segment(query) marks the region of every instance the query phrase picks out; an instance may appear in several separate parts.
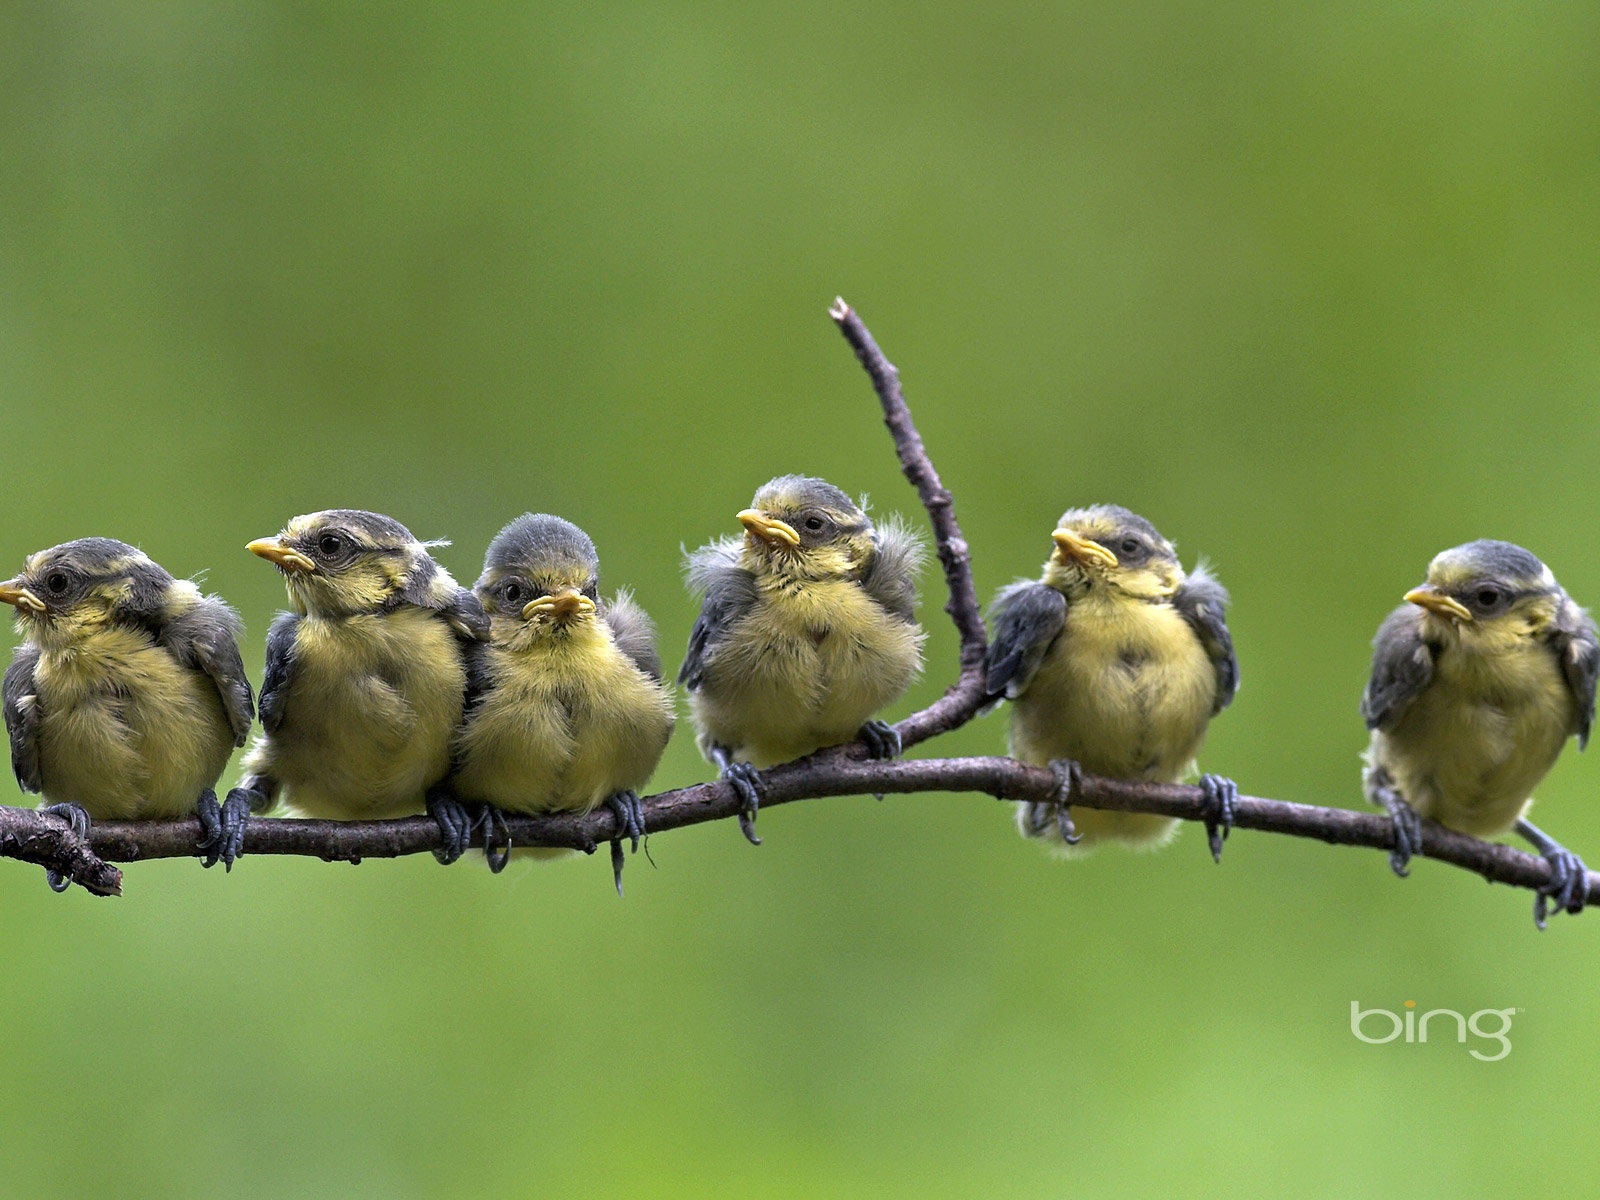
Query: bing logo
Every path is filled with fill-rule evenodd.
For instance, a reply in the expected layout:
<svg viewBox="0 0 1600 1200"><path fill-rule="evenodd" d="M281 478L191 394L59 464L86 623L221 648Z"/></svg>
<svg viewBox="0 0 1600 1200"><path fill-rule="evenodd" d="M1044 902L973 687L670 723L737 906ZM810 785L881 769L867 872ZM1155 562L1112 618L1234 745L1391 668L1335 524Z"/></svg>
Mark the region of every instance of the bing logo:
<svg viewBox="0 0 1600 1200"><path fill-rule="evenodd" d="M1512 1017L1519 1009L1483 1009L1469 1015L1453 1010L1441 1008L1417 1014L1415 1000L1404 1001L1404 1014L1381 1008L1362 1009L1358 1001L1350 1002L1350 1026L1353 1037L1367 1044L1382 1045L1401 1040L1408 1044L1427 1043L1431 1033L1436 1040L1453 1035L1458 1044L1466 1044L1469 1032L1480 1041L1467 1051L1479 1061L1492 1062L1505 1058L1511 1050L1509 1035ZM1485 1053L1479 1046L1495 1045L1495 1053Z"/></svg>

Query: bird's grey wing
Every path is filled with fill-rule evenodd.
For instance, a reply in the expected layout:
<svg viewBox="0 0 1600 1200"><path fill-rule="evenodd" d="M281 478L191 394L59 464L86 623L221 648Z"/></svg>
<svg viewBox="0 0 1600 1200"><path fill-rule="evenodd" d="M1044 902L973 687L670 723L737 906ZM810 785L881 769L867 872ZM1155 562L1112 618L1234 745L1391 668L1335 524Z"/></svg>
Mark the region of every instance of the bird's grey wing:
<svg viewBox="0 0 1600 1200"><path fill-rule="evenodd" d="M477 596L469 589L457 587L453 596L439 610L464 643L484 642L489 638L489 620Z"/></svg>
<svg viewBox="0 0 1600 1200"><path fill-rule="evenodd" d="M620 651L641 671L659 684L661 677L661 665L653 622L625 590L616 594L603 611L604 618Z"/></svg>
<svg viewBox="0 0 1600 1200"><path fill-rule="evenodd" d="M1593 619L1569 598L1564 598L1558 611L1553 641L1559 656L1566 681L1578 706L1577 732L1580 749L1586 745L1593 727L1596 705L1597 679L1600 675L1600 634Z"/></svg>
<svg viewBox="0 0 1600 1200"><path fill-rule="evenodd" d="M295 669L295 646L297 629L302 619L297 613L280 612L271 625L267 636L265 670L259 696L259 714L263 728L270 733L277 730L282 722L288 685Z"/></svg>
<svg viewBox="0 0 1600 1200"><path fill-rule="evenodd" d="M40 717L34 686L34 671L40 652L33 646L24 645L17 650L0 684L0 694L3 698L3 714L9 736L12 765L18 782L23 791L33 793L41 791L38 737Z"/></svg>
<svg viewBox="0 0 1600 1200"><path fill-rule="evenodd" d="M1217 689L1212 708L1213 716L1232 702L1239 685L1239 667L1232 640L1224 616L1229 594L1204 566L1200 564L1173 596L1173 605L1195 632L1213 665Z"/></svg>
<svg viewBox="0 0 1600 1200"><path fill-rule="evenodd" d="M238 747L245 744L255 713L251 688L246 675L238 644L242 626L237 613L218 598L206 595L179 616L165 622L159 630L158 639L178 661L203 671L209 676L223 703Z"/></svg>
<svg viewBox="0 0 1600 1200"><path fill-rule="evenodd" d="M403 587L391 597L387 607L409 604L436 612L445 619L463 642L488 640L489 621L477 596L470 589L462 588L429 557L418 562L413 568Z"/></svg>
<svg viewBox="0 0 1600 1200"><path fill-rule="evenodd" d="M462 645L466 674L466 682L462 720L463 724L469 719L485 696L493 689L493 683L489 668L490 647L488 643L469 641Z"/></svg>
<svg viewBox="0 0 1600 1200"><path fill-rule="evenodd" d="M861 579L861 586L879 605L892 615L908 623L913 622L916 599L916 578L926 559L926 547L923 539L900 522L898 518L890 517L875 529L875 551Z"/></svg>
<svg viewBox="0 0 1600 1200"><path fill-rule="evenodd" d="M985 694L995 700L1004 697L1012 700L1024 693L1050 646L1064 628L1068 608L1065 596L1058 590L1040 583L1020 582L1001 589L990 608L989 619L992 634L985 660Z"/></svg>
<svg viewBox="0 0 1600 1200"><path fill-rule="evenodd" d="M1422 635L1422 611L1414 605L1406 604L1393 611L1380 627L1375 637L1371 672L1361 704L1361 713L1369 729L1384 727L1395 721L1432 680L1434 669L1434 652Z"/></svg>
<svg viewBox="0 0 1600 1200"><path fill-rule="evenodd" d="M688 557L688 579L690 586L704 594L701 611L691 631L686 655L678 676L678 682L692 691L703 682L705 670L718 645L738 619L751 607L755 599L754 579L737 563L738 543L735 539L724 539L701 548Z"/></svg>

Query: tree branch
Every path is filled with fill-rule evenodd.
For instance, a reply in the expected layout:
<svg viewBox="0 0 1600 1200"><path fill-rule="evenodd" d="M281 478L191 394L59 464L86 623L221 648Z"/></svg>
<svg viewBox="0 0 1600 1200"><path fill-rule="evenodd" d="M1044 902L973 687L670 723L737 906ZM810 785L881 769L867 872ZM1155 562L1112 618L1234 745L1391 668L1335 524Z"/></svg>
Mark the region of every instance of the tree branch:
<svg viewBox="0 0 1600 1200"><path fill-rule="evenodd" d="M40 865L53 870L97 895L121 895L122 871L101 860L83 839L77 836L64 819L27 809L0 807L0 856Z"/></svg>
<svg viewBox="0 0 1600 1200"><path fill-rule="evenodd" d="M829 311L866 371L879 398L904 473L918 493L930 519L949 594L945 609L960 635L959 678L940 700L900 722L897 727L905 748L963 724L973 717L982 703L982 678L987 639L971 573L969 549L954 515L953 498L941 482L912 419L900 387L898 370L883 354L861 319L842 298L836 298Z"/></svg>
<svg viewBox="0 0 1600 1200"><path fill-rule="evenodd" d="M767 786L762 808L805 800L848 795L966 792L987 794L1006 801L1050 801L1059 785L1051 771L1002 757L971 757L881 762L841 754L836 747L762 773ZM441 847L440 827L430 818L418 816L384 821L349 822L256 818L247 828L245 850L250 855L289 854L352 862L427 852ZM1385 815L1240 795L1234 827L1386 851L1394 849L1393 825ZM83 845L60 819L27 809L0 808L0 854L51 867L78 880L85 857L110 875L94 875L100 894L118 894L119 873L83 850L75 856L70 848ZM1422 856L1449 863L1492 881L1535 890L1551 882L1551 869L1544 859L1503 845L1485 842L1424 820ZM1085 775L1072 804L1088 808L1149 813L1202 823L1211 813L1211 803L1199 787L1128 782ZM200 837L199 821L188 819L158 822L96 822L89 837L95 854L117 861L193 856ZM612 812L601 807L587 814L506 815L512 844L592 851L621 833ZM735 817L743 804L728 784L707 782L657 794L642 800L648 828L654 833ZM1585 896L1600 905L1600 874L1589 872Z"/></svg>
<svg viewBox="0 0 1600 1200"><path fill-rule="evenodd" d="M975 716L982 699L982 665L986 639L971 574L968 548L954 516L952 499L939 480L900 392L898 375L850 307L838 299L829 311L871 378L904 469L928 511L950 595L946 608L961 637L959 678L937 702L903 719L898 728L907 746L964 725ZM882 762L865 759L865 747L852 742L764 772L763 807L831 796L944 792L980 792L1007 801L1051 801L1060 784L1049 770L1001 757L973 757ZM198 820L94 823L87 845L61 819L31 810L0 807L0 855L46 866L99 895L120 895L121 871L105 862L194 856L201 836ZM247 827L244 848L249 855L294 854L339 861L397 857L441 848L441 830L431 818L419 816L366 823L254 818ZM1242 796L1235 803L1235 827L1386 851L1394 849L1393 825L1386 815ZM1421 854L1501 883L1537 890L1552 883L1552 869L1542 858L1424 822ZM1086 776L1071 803L1088 808L1149 813L1203 823L1211 814L1211 802L1198 787L1129 782ZM507 831L516 846L566 848L589 852L622 834L611 811L600 807L588 814L507 815ZM731 786L718 780L663 792L642 800L646 826L655 833L737 816L743 803ZM1600 875L1588 873L1585 899L1600 905Z"/></svg>

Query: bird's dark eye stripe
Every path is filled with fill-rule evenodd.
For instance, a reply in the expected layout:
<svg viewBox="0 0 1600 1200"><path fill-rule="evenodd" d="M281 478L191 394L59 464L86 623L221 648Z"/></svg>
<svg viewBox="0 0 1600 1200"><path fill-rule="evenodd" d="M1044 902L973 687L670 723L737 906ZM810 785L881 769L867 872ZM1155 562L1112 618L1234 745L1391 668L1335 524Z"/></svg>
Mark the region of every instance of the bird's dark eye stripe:
<svg viewBox="0 0 1600 1200"><path fill-rule="evenodd" d="M1458 592L1453 593L1453 597L1459 601L1477 603L1480 607L1504 605L1508 605L1529 597L1547 594L1547 589L1537 588L1512 589L1498 584L1475 584ZM1493 599L1488 598L1488 593L1493 593Z"/></svg>

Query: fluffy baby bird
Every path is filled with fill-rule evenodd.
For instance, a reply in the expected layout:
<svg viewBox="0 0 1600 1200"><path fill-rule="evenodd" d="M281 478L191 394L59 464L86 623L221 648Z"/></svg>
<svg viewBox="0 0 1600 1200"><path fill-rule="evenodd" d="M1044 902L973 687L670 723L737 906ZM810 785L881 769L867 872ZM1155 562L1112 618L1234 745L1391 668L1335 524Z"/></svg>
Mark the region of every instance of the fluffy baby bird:
<svg viewBox="0 0 1600 1200"><path fill-rule="evenodd" d="M327 510L293 518L278 536L250 542L249 551L274 563L283 575L292 612L280 613L269 630L259 707L263 731L246 756L242 783L228 795L228 805L239 818L230 850L237 854L247 813L264 811L279 797L292 815L349 820L393 817L423 811L426 793L450 772L452 735L462 716L467 678L466 645L487 635L487 622L476 598L452 579L403 525L387 516L359 510Z"/></svg>
<svg viewBox="0 0 1600 1200"><path fill-rule="evenodd" d="M1535 898L1535 923L1543 929L1549 903L1574 914L1584 907L1587 873L1581 860L1523 818L1533 790L1553 764L1570 735L1585 746L1594 721L1600 643L1595 623L1564 591L1548 568L1528 550L1503 541L1479 540L1441 552L1430 564L1426 578L1382 624L1375 638L1372 670L1360 708L1371 735L1364 780L1368 797L1391 813L1397 839L1390 866L1401 876L1421 843L1420 816L1476 837L1497 837L1514 830L1533 844L1552 867L1552 880Z"/></svg>
<svg viewBox="0 0 1600 1200"><path fill-rule="evenodd" d="M0 684L14 770L21 787L53 802L42 810L65 817L80 836L87 836L90 819L162 819L197 813L206 836L198 848L206 867L226 858L221 813L213 788L235 746L243 746L253 717L252 697L237 644L240 623L236 613L216 596L203 596L193 582L176 579L137 548L117 540L95 537L70 542L29 556L23 573L0 585L0 599L14 606L23 640ZM50 871L49 886L62 892L68 881Z"/></svg>
<svg viewBox="0 0 1600 1200"><path fill-rule="evenodd" d="M1067 804L1081 771L1118 779L1172 783L1190 773L1210 720L1231 702L1239 684L1238 666L1224 614L1228 594L1202 565L1186 576L1172 547L1147 520L1119 506L1099 505L1065 512L1052 535L1055 547L1038 583L1020 582L1001 590L990 611L992 639L985 663L986 692L1011 701L1010 754L1023 762L1053 767L1063 784L1055 802L1025 804L1017 813L1022 834L1087 847L1101 841L1150 846L1164 844L1180 822L1152 814L1070 809ZM1236 787L1229 779L1205 774L1199 781L1215 808L1207 824L1211 855L1220 862L1223 840L1231 827Z"/></svg>
<svg viewBox="0 0 1600 1200"><path fill-rule="evenodd" d="M753 827L761 796L758 768L795 759L820 748L860 738L875 758L895 757L901 749L897 733L872 715L902 694L920 671L923 633L914 621L915 577L924 556L923 544L896 521L877 528L844 492L821 479L786 475L766 483L739 517L745 536L715 541L688 556L688 582L705 596L678 679L687 687L700 749L742 797L741 827L751 843L760 844Z"/></svg>
<svg viewBox="0 0 1600 1200"><path fill-rule="evenodd" d="M663 754L675 721L672 697L662 683L654 629L647 615L622 591L605 603L598 597L598 556L592 540L573 523L547 514L523 514L503 528L489 547L483 572L474 589L489 619L489 641L474 648L470 707L456 740L456 764L449 787L457 800L484 806L491 826L497 809L518 812L588 811L605 802L636 847L643 830L637 790L645 785ZM621 839L612 841L614 876L621 893ZM503 867L506 857L486 849L492 869ZM464 835L454 849L465 849Z"/></svg>

